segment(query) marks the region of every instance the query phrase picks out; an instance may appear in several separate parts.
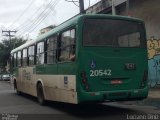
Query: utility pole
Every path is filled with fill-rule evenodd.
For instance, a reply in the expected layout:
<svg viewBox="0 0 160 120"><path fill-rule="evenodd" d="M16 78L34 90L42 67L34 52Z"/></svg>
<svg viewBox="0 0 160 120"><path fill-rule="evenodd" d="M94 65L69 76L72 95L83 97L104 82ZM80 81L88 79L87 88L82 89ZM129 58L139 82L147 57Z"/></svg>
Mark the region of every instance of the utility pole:
<svg viewBox="0 0 160 120"><path fill-rule="evenodd" d="M11 34L11 33L16 33L17 31L12 31L12 30L2 30L2 34L4 34L3 36L9 37L9 42L10 42L10 49L13 49L13 48L11 48L11 38L14 37L15 35ZM11 56L9 57L9 60L7 60L7 65L9 63L9 65L11 65L10 61L11 62ZM8 67L11 68L11 66ZM4 33L5 33L5 34Z"/></svg>
<svg viewBox="0 0 160 120"><path fill-rule="evenodd" d="M9 37L10 43L11 45L11 38L15 36L10 33L16 33L18 31L14 31L8 30L9 31L5 30L7 31L2 30L2 35L4 33L8 33L2 36L4 36Z"/></svg>
<svg viewBox="0 0 160 120"><path fill-rule="evenodd" d="M112 0L112 15L115 15L115 2L116 1Z"/></svg>
<svg viewBox="0 0 160 120"><path fill-rule="evenodd" d="M129 0L127 0L126 3L126 11L128 17L129 15Z"/></svg>
<svg viewBox="0 0 160 120"><path fill-rule="evenodd" d="M80 14L84 14L85 13L84 6L84 0L79 0L79 2Z"/></svg>

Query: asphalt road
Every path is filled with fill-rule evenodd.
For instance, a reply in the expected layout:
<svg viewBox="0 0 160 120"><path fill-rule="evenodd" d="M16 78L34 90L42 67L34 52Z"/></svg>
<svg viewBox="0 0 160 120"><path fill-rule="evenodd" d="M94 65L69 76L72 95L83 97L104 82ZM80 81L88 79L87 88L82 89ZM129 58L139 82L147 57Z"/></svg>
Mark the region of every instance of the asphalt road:
<svg viewBox="0 0 160 120"><path fill-rule="evenodd" d="M159 120L160 118L160 109L156 107L150 106L138 105L131 102L111 102L99 104L89 104L77 105L61 103L53 102L48 102L46 106L42 106L37 103L37 99L34 97L27 95L22 95L20 96L16 94L14 90L12 85L8 82L4 81L0 81L0 120L50 120L54 120L52 119L59 120L82 120L80 119L87 120L117 120L129 120L138 119L138 117L142 117L140 118L145 119Z"/></svg>

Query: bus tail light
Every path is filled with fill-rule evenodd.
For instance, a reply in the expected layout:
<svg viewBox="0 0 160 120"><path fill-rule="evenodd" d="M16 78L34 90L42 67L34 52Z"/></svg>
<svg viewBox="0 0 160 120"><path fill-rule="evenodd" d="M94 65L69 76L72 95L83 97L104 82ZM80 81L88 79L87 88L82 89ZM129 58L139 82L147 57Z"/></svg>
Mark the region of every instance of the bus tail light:
<svg viewBox="0 0 160 120"><path fill-rule="evenodd" d="M112 79L111 84L122 84L123 83L122 80L117 80L119 79L115 80L113 80Z"/></svg>
<svg viewBox="0 0 160 120"><path fill-rule="evenodd" d="M85 77L83 80L82 78L82 83L85 84L87 84L87 79Z"/></svg>
<svg viewBox="0 0 160 120"><path fill-rule="evenodd" d="M148 71L146 70L145 69L143 77L143 81L147 81L148 77Z"/></svg>
<svg viewBox="0 0 160 120"><path fill-rule="evenodd" d="M143 79L141 83L141 87L145 87L147 79L148 79L148 72L149 71L145 70L143 75Z"/></svg>
<svg viewBox="0 0 160 120"><path fill-rule="evenodd" d="M86 74L87 73L83 72L81 73L82 81L82 82L86 90L89 90L89 87Z"/></svg>

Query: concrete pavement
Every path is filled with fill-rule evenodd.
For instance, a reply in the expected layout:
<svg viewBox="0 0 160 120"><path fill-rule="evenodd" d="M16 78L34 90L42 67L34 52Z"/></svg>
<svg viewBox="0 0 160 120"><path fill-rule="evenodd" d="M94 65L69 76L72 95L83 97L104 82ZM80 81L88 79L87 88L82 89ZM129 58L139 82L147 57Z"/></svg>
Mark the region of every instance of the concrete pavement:
<svg viewBox="0 0 160 120"><path fill-rule="evenodd" d="M150 88L149 91L148 98L140 102L138 102L139 104L144 105L148 105L158 107L159 110L160 108L160 85L158 85L154 88Z"/></svg>
<svg viewBox="0 0 160 120"><path fill-rule="evenodd" d="M148 97L152 99L160 99L160 85L154 88L150 88L149 91Z"/></svg>
<svg viewBox="0 0 160 120"><path fill-rule="evenodd" d="M126 120L128 116L133 117L131 116L140 115L144 116L153 115L158 115L158 120L160 117L160 112L158 108L158 107L142 104L144 105L130 104L126 104L119 102L109 102L98 104L85 104L77 105L61 103L53 102L49 102L46 106L42 106L37 103L37 99L34 97L26 95L18 96L13 89L13 87L10 83L2 81L2 83L0 80L0 120L6 120L6 118L9 120L7 116L12 116L16 117L18 116L18 120L49 120L53 119L66 120L114 120ZM149 97L148 99L145 100L149 100Z"/></svg>

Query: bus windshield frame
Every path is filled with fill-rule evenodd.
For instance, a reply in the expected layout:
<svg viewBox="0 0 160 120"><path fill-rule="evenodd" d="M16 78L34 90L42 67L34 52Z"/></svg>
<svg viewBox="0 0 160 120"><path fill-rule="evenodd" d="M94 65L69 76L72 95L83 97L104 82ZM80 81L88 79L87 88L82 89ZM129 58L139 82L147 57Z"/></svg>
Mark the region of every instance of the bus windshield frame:
<svg viewBox="0 0 160 120"><path fill-rule="evenodd" d="M84 20L83 29L83 46L88 47L110 47L129 48L142 48L146 47L145 29L144 26L143 22L139 21L129 20L121 19L101 18L95 19L97 18L87 18Z"/></svg>

